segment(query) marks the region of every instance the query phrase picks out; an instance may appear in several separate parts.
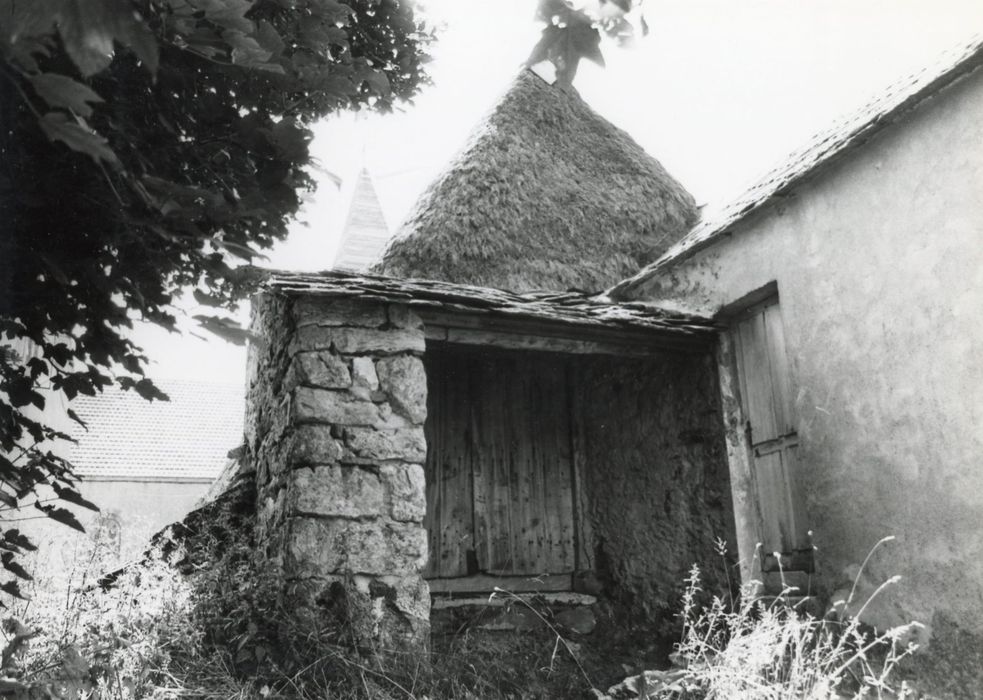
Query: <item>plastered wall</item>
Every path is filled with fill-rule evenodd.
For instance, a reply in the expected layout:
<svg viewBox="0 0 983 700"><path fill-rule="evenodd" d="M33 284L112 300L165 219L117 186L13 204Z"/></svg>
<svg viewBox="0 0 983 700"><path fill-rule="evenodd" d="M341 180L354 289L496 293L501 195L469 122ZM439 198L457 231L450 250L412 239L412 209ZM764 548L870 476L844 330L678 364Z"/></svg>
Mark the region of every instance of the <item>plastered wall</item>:
<svg viewBox="0 0 983 700"><path fill-rule="evenodd" d="M800 438L800 471L822 579L829 592L850 584L871 547L883 536L896 537L873 556L860 584L867 591L894 574L903 579L867 610L867 619L885 626L914 618L926 624L925 640L943 629L948 637L930 642L940 649L961 633L979 641L983 628L983 71L976 70L787 197L734 229L734 233L649 281L636 297L668 301L711 314L772 282L777 283L788 346ZM747 496L735 491L735 503Z"/></svg>

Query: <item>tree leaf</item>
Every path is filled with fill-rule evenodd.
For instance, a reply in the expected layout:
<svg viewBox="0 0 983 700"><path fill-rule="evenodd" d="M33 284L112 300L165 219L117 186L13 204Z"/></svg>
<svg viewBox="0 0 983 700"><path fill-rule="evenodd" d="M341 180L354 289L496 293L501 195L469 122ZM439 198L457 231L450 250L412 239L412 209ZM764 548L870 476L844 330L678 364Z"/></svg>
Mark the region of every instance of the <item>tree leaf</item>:
<svg viewBox="0 0 983 700"><path fill-rule="evenodd" d="M272 52L264 48L253 38L239 31L225 31L222 35L223 39L232 47L231 59L234 64L255 67L263 64L271 57Z"/></svg>
<svg viewBox="0 0 983 700"><path fill-rule="evenodd" d="M21 549L28 551L36 551L37 547L33 544L29 538L24 535L17 529L11 529L3 532L2 539L0 539L0 546L17 551Z"/></svg>
<svg viewBox="0 0 983 700"><path fill-rule="evenodd" d="M193 318L198 321L200 326L205 329L223 339L236 345L243 346L256 336L233 319L225 317L220 317L204 315L195 315Z"/></svg>
<svg viewBox="0 0 983 700"><path fill-rule="evenodd" d="M133 389L143 398L149 401L157 400L164 401L169 401L169 397L153 384L152 380L146 377L136 381L129 377L120 377L119 382L121 388L128 390Z"/></svg>
<svg viewBox="0 0 983 700"><path fill-rule="evenodd" d="M17 499L12 495L1 489L0 490L0 502L9 507L10 508L16 508L18 504Z"/></svg>
<svg viewBox="0 0 983 700"><path fill-rule="evenodd" d="M51 141L61 141L71 149L88 155L96 161L105 161L111 164L119 164L118 158L114 152L108 145L108 141L97 133L70 121L65 113L57 112L49 112L42 117L40 124L45 133Z"/></svg>
<svg viewBox="0 0 983 700"><path fill-rule="evenodd" d="M293 119L283 119L272 128L272 135L279 157L286 160L295 161L306 159L310 142L313 136L310 130L299 125ZM389 87L384 75L381 76L388 91Z"/></svg>
<svg viewBox="0 0 983 700"><path fill-rule="evenodd" d="M19 583L15 580L10 580L1 585L0 586L0 590L1 590L11 596L23 600L28 600L20 591Z"/></svg>
<svg viewBox="0 0 983 700"><path fill-rule="evenodd" d="M73 513L67 509L48 505L44 505L39 502L35 502L35 507L45 513L47 517L72 528L80 532L85 532L84 528Z"/></svg>
<svg viewBox="0 0 983 700"><path fill-rule="evenodd" d="M13 552L8 551L0 555L0 561L3 567L20 578L28 581L33 580L33 577L18 563L14 560L15 556Z"/></svg>
<svg viewBox="0 0 983 700"><path fill-rule="evenodd" d="M157 43L152 33L128 0L62 0L56 18L59 31L66 51L84 77L89 77L107 68L113 60L114 42L118 41L131 49L153 75L157 72L159 59Z"/></svg>
<svg viewBox="0 0 983 700"><path fill-rule="evenodd" d="M53 73L42 73L31 77L31 83L37 93L52 107L69 109L85 118L91 115L92 109L89 103L95 104L103 102L102 98L88 86L78 82L67 76Z"/></svg>
<svg viewBox="0 0 983 700"><path fill-rule="evenodd" d="M90 501L86 499L75 489L62 487L54 482L53 488L59 498L69 503L80 506L92 511L99 512L100 508Z"/></svg>
<svg viewBox="0 0 983 700"><path fill-rule="evenodd" d="M366 82L374 94L382 96L388 96L391 92L391 87L388 79L384 73L380 71L373 71L366 76Z"/></svg>
<svg viewBox="0 0 983 700"><path fill-rule="evenodd" d="M196 288L193 291L193 297L199 304L212 307L219 308L225 306L225 301L222 299Z"/></svg>

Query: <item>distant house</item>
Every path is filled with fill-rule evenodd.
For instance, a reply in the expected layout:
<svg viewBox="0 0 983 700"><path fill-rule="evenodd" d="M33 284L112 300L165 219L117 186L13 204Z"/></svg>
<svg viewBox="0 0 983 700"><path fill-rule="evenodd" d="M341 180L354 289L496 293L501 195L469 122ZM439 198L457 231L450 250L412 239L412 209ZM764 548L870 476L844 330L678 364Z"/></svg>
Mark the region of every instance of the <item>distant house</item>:
<svg viewBox="0 0 983 700"><path fill-rule="evenodd" d="M198 503L229 461L229 452L242 444L244 388L240 385L181 380L157 380L157 384L171 400L149 402L134 392L112 387L94 396L78 395L69 405L86 425L85 429L67 416L63 394L49 394L43 417L47 423L72 436L76 442L58 441L50 447L73 464L81 494L101 508L99 513L74 508L81 523L116 555L133 555L145 548L148 536L187 515ZM61 525L42 520L27 524L32 537L45 544L58 542L73 548L74 532Z"/></svg>
<svg viewBox="0 0 983 700"><path fill-rule="evenodd" d="M229 452L241 444L244 391L242 385L183 380L160 380L156 383L169 397L169 401L147 401L134 392L111 388L95 396L79 396L70 404L87 428L76 426L70 431L77 442L69 447L67 456L82 479L81 490L85 496L101 507L104 516L112 513L124 526L124 537L128 523L138 534L159 529L182 518L204 494L229 460Z"/></svg>
<svg viewBox="0 0 983 700"><path fill-rule="evenodd" d="M744 196L705 219L660 259L610 291L611 299L651 302L709 315L727 328L721 335L719 366L737 530L747 576L755 574L754 545L789 555L786 568L815 569L813 583L831 593L851 584L869 550L882 537L893 534L898 540L871 558L859 584L865 595L895 574L902 582L869 606L864 617L884 627L912 618L928 624L925 636L940 659L951 653L952 663L979 668L980 661L959 661L963 648L983 649L983 166L983 40L979 39L939 63L900 83L852 117L838 123L753 186Z"/></svg>
<svg viewBox="0 0 983 700"><path fill-rule="evenodd" d="M93 396L77 395L69 404L64 393L40 385L45 402L42 410L27 406L28 415L75 440L52 440L41 447L72 463L81 494L101 508L98 514L82 508L72 509L88 531L101 530L100 538L118 554L139 552L146 544L147 536L184 517L201 499L229 461L229 451L242 445L244 385L184 380L159 380L155 382L171 400L148 402L133 391L124 391L115 386ZM74 531L51 520L27 518L23 526L33 539L43 544L60 543L73 548ZM22 358L34 357L39 351L32 342L21 339L6 346ZM85 426L68 416L70 407ZM71 560L72 553L65 550L63 554Z"/></svg>

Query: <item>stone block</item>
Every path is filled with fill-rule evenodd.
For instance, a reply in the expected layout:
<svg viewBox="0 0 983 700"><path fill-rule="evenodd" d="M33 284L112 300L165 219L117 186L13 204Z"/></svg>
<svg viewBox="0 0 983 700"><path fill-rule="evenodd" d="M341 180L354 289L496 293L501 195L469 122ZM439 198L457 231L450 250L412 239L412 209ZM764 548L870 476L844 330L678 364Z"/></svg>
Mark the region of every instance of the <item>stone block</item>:
<svg viewBox="0 0 983 700"><path fill-rule="evenodd" d="M346 354L376 353L387 354L392 354L415 351L421 353L425 351L425 339L422 331L415 331L399 329L377 330L350 328L343 328L338 330L333 342L336 349L340 352Z"/></svg>
<svg viewBox="0 0 983 700"><path fill-rule="evenodd" d="M597 624L596 617L590 607L585 606L581 606L561 611L555 615L554 620L557 625L563 629L583 635L589 634L593 631Z"/></svg>
<svg viewBox="0 0 983 700"><path fill-rule="evenodd" d="M320 388L346 388L352 386L352 377L346 362L341 358L329 351L306 351L295 354L291 361L284 388L288 391L299 385L305 385Z"/></svg>
<svg viewBox="0 0 983 700"><path fill-rule="evenodd" d="M381 519L366 521L299 517L291 520L284 563L286 575L291 577L322 576L346 573L388 575L417 575L427 563L427 533L423 527L415 524L397 523Z"/></svg>
<svg viewBox="0 0 983 700"><path fill-rule="evenodd" d="M306 296L297 299L293 306L293 316L297 327L312 325L331 326L352 326L374 328L382 327L387 322L386 308L381 304L341 298Z"/></svg>
<svg viewBox="0 0 983 700"><path fill-rule="evenodd" d="M301 425L296 428L292 437L289 458L290 466L297 467L331 464L337 463L342 454L342 445L332 437L330 426L326 425Z"/></svg>
<svg viewBox="0 0 983 700"><path fill-rule="evenodd" d="M375 425L375 427L382 429L413 428L416 424L393 410L389 403L385 401L385 395L381 395L383 402L377 404L379 409L379 420Z"/></svg>
<svg viewBox="0 0 983 700"><path fill-rule="evenodd" d="M371 402L361 399L346 391L337 391L304 387L294 390L293 412L294 420L298 422L315 422L349 426L372 426L380 421L379 408Z"/></svg>
<svg viewBox="0 0 983 700"><path fill-rule="evenodd" d="M386 393L394 409L414 423L421 424L425 421L427 413L427 378L423 363L420 358L408 354L380 359L376 364L380 388Z"/></svg>
<svg viewBox="0 0 983 700"><path fill-rule="evenodd" d="M365 400L371 400L373 395L379 389L379 379L377 374L374 360L370 357L366 356L352 358L352 375L353 379L352 392L356 395Z"/></svg>
<svg viewBox="0 0 983 700"><path fill-rule="evenodd" d="M408 352L425 352L425 340L422 332L402 329L381 330L364 328L342 327L306 326L297 330L290 345L290 353L334 349L341 354L364 354L368 353L393 354Z"/></svg>
<svg viewBox="0 0 983 700"><path fill-rule="evenodd" d="M425 476L423 467L418 464L388 464L380 467L380 474L386 487L389 515L394 521L409 522L422 522L426 513L426 501Z"/></svg>
<svg viewBox="0 0 983 700"><path fill-rule="evenodd" d="M388 306L388 318L391 325L396 328L414 330L423 330L424 325L419 316L408 307L403 305L394 304Z"/></svg>
<svg viewBox="0 0 983 700"><path fill-rule="evenodd" d="M288 480L286 507L289 515L312 515L328 517L361 518L382 515L384 508L384 490L379 475L356 467L322 466L311 469L305 468L291 472Z"/></svg>
<svg viewBox="0 0 983 700"><path fill-rule="evenodd" d="M357 457L382 460L399 460L409 462L423 463L426 456L426 442L422 426L409 428L376 430L369 428L347 428L344 432L346 444Z"/></svg>
<svg viewBox="0 0 983 700"><path fill-rule="evenodd" d="M416 649L425 651L429 640L430 618L430 597L426 582L419 576L387 576L341 575L289 581L286 586L289 605L296 611L301 622L310 622L314 629L323 629L326 623L349 629L353 633L356 643L366 648L396 650L401 654Z"/></svg>

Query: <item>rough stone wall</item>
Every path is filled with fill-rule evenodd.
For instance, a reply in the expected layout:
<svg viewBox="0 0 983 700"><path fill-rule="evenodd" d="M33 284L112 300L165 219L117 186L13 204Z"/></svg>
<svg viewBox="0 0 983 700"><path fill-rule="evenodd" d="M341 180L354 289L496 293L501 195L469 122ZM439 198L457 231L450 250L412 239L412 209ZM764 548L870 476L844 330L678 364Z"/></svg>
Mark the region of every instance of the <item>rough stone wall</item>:
<svg viewBox="0 0 983 700"><path fill-rule="evenodd" d="M715 538L727 539L733 551L734 533L726 455L713 360L711 356L667 353L652 359L594 357L583 360L575 373L585 449L584 489L593 537L593 566L618 602L647 616L673 606L692 564L700 564L707 590L725 585L724 560L715 550Z"/></svg>
<svg viewBox="0 0 983 700"><path fill-rule="evenodd" d="M425 512L424 460L426 451L423 426L426 415L426 380L421 358L425 346L421 321L403 307L307 297L291 299L264 293L254 301L253 332L259 337L250 354L246 425L248 457L257 473L259 540L265 544L268 564L279 568L299 615L315 616L343 608L359 643L381 649L426 644L429 627L429 593L420 573L427 560L427 537L422 523Z"/></svg>

